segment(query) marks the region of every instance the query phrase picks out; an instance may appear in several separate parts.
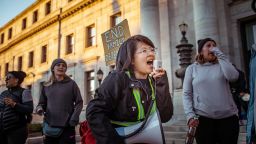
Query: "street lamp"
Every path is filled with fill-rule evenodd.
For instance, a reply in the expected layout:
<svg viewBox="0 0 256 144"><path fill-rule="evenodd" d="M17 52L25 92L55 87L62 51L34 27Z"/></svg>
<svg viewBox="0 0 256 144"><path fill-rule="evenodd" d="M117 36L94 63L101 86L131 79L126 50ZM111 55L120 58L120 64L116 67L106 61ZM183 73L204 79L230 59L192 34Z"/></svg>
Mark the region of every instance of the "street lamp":
<svg viewBox="0 0 256 144"><path fill-rule="evenodd" d="M187 43L188 42L185 36L187 31L188 25L184 22L180 24L179 27L180 30L182 35L182 38L180 42L183 43Z"/></svg>
<svg viewBox="0 0 256 144"><path fill-rule="evenodd" d="M104 74L102 70L101 69L100 67L99 70L97 72L97 79L99 83L100 86L102 81L103 77L103 73Z"/></svg>
<svg viewBox="0 0 256 144"><path fill-rule="evenodd" d="M183 86L183 82L185 74L186 69L191 63L192 57L191 59L192 53L192 49L193 45L188 43L188 41L186 37L185 37L188 27L188 25L187 24L183 22L183 23L179 25L179 29L180 29L182 35L182 39L180 40L180 44L179 44L176 46L177 50L178 55L179 53L180 68L175 71L175 73L176 77L181 79L182 84Z"/></svg>

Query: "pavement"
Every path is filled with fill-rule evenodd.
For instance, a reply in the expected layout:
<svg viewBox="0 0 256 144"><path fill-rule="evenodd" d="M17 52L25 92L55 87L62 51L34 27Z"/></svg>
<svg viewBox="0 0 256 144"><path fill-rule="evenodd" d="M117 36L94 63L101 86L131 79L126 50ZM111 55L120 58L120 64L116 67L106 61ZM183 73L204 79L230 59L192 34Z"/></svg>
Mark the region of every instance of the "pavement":
<svg viewBox="0 0 256 144"><path fill-rule="evenodd" d="M27 140L26 144L43 144L43 136L38 136L34 137L29 137ZM76 144L80 144L81 142L80 143L81 139L80 135L76 135Z"/></svg>

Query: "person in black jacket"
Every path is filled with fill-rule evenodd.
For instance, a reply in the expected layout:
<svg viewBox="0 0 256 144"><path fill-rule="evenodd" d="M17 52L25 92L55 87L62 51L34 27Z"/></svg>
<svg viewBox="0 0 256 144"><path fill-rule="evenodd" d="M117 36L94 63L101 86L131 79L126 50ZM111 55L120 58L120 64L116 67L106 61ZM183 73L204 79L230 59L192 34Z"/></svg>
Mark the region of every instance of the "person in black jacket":
<svg viewBox="0 0 256 144"><path fill-rule="evenodd" d="M28 116L32 116L31 115L33 111L33 102L30 90L25 89L20 86L26 76L26 73L22 71L12 71L8 72L5 79L6 83L7 90L3 91L0 96L0 144L25 144L26 140L28 136L28 128L27 126Z"/></svg>
<svg viewBox="0 0 256 144"><path fill-rule="evenodd" d="M44 122L53 127L61 128L62 132L58 136L48 135L44 133L45 137L44 144L76 144L75 135L75 127L79 121L79 116L81 112L83 105L83 101L80 92L79 88L75 81L70 78L66 75L67 67L67 63L62 59L56 59L52 62L51 69L52 75L48 81L44 83L38 105L36 109L36 112L41 115L44 113Z"/></svg>
<svg viewBox="0 0 256 144"><path fill-rule="evenodd" d="M242 98L247 91L246 88L246 80L244 72L237 68L236 65L233 64L233 65L239 73L239 77L237 81L233 82L230 82L230 89L234 100L237 106L238 110L239 121L240 125L243 125L243 121L241 121L245 118L242 116L242 108L245 113L247 113L247 109L248 105L247 102L243 101ZM243 115L247 115L248 114L243 114Z"/></svg>
<svg viewBox="0 0 256 144"><path fill-rule="evenodd" d="M153 61L155 58L155 47L151 40L144 36L140 35L136 35L131 37L122 44L117 55L116 64L116 70L110 73L105 79L101 86L96 90L95 99L91 100L88 105L86 111L86 117L97 144L120 144L124 143L124 139L118 135L114 128L120 127L120 122L137 122L142 120L145 118L145 114L148 110L152 97L156 96L156 107L160 114L161 122L166 122L170 120L173 114L173 106L171 98L167 76L165 71L163 68L153 69ZM140 102L136 97L134 89L138 90ZM139 110L144 109L144 112ZM155 88L155 83L156 85L156 91Z"/></svg>

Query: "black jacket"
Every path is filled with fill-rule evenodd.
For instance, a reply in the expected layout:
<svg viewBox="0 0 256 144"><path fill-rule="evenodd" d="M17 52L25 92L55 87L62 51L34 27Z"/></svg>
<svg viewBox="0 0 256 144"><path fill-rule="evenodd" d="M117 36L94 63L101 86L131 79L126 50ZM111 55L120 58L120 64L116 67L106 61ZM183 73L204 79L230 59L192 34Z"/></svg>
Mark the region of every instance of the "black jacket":
<svg viewBox="0 0 256 144"><path fill-rule="evenodd" d="M246 83L245 76L244 72L238 69L237 70L239 73L239 79L238 77L237 81L233 82L230 82L231 93L234 95L238 95L242 92L246 92Z"/></svg>
<svg viewBox="0 0 256 144"><path fill-rule="evenodd" d="M86 117L94 135L98 144L119 144L124 143L123 138L119 137L113 126L110 122L110 120L121 121L131 121L129 122L137 121L138 110L136 102L132 93L132 86L139 87L141 91L141 101L145 101L142 104L146 113L149 105L151 100L151 94L148 94L145 89L145 86L143 87L141 82L133 78L129 78L124 72L118 72L114 71L107 76L104 81L100 87L96 92L95 99L91 100L88 105L86 111ZM167 122L172 117L173 113L173 106L171 98L169 91L168 79L166 75L161 78L157 80L156 87L157 85L156 94L156 98L157 108L159 111L162 122ZM136 110L133 108L136 107Z"/></svg>
<svg viewBox="0 0 256 144"><path fill-rule="evenodd" d="M33 110L33 102L30 90L26 90L18 86L18 87L9 88L9 89L2 92L0 96L0 102L1 100L0 107L0 131L5 130L11 130L22 127L26 126L27 121L27 117L32 114ZM6 97L9 97L13 99L16 103L16 104L13 108L4 104L4 100L2 100Z"/></svg>

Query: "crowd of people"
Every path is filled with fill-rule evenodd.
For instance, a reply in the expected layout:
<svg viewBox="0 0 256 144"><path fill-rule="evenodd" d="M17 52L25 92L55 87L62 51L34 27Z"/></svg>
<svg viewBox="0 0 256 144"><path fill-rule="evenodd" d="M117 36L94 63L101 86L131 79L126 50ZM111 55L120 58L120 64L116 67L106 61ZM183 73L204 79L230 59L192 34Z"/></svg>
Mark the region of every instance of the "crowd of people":
<svg viewBox="0 0 256 144"><path fill-rule="evenodd" d="M117 55L115 70L111 71L100 86L95 93L94 99L89 102L86 109L86 116L88 127L90 134L87 135L87 143L108 144L113 143L120 144L125 143L125 139L118 134L115 128L132 125L144 121L147 113L159 113L161 124L170 120L173 114L173 104L169 87L167 73L164 68L154 68L153 64L156 49L152 41L148 38L142 35L136 35L129 38L121 45ZM247 119L247 109L248 113L247 143L251 144L255 139L255 131L254 120L255 112L254 107L255 75L251 75L255 72L255 51L253 48L251 66L250 87L246 86L245 74L229 61L227 57L217 45L216 41L210 38L198 40L198 45L196 59L194 63L187 67L183 84L183 103L188 127L197 127L195 137L197 144L237 144L239 133L239 125L244 125L244 119ZM50 70L52 74L49 80L43 84L39 101L35 109L36 113L44 116L43 124L44 144L75 144L75 126L79 124L79 116L83 106L83 102L78 85L70 77L66 75L67 67L66 61L62 59L55 59L52 63ZM22 88L21 84L26 76L26 73L22 71L9 71L5 78L7 90L1 92L0 99L0 144L24 144L28 136L28 123L32 121L33 101L30 90ZM248 108L248 99L245 98L249 92L248 87L251 95Z"/></svg>

